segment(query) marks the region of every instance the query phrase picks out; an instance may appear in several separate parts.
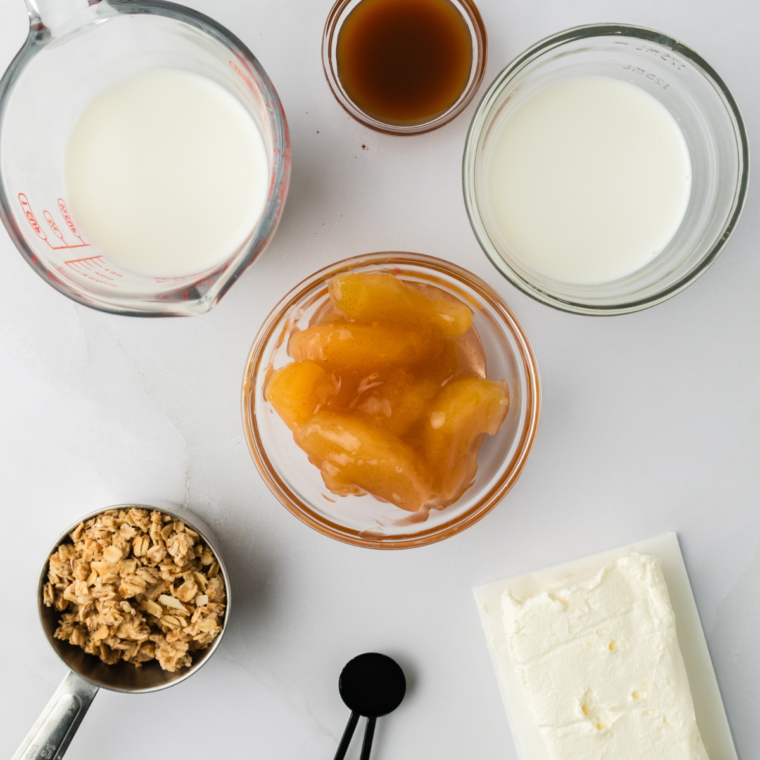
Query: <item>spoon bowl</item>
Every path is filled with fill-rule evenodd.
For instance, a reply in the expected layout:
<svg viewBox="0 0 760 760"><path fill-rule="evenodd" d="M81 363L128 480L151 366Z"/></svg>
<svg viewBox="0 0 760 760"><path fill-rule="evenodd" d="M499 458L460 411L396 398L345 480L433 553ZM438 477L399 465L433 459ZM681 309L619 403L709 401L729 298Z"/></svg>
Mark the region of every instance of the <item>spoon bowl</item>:
<svg viewBox="0 0 760 760"><path fill-rule="evenodd" d="M402 669L395 661L386 655L375 653L366 653L353 659L344 667L339 680L339 691L344 703L354 712L364 717L374 718L382 717L394 711L402 702L406 692L406 680Z"/></svg>

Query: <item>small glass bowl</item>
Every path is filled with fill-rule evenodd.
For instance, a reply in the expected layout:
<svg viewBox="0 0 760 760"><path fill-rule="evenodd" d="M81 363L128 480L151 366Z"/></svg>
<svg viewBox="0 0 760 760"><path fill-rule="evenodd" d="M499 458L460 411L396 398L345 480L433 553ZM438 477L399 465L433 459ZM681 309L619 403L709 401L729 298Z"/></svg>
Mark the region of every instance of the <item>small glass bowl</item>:
<svg viewBox="0 0 760 760"><path fill-rule="evenodd" d="M315 273L290 292L272 311L255 339L246 364L242 392L242 412L248 446L257 468L273 494L299 519L322 534L352 545L378 549L401 549L427 545L445 539L469 527L489 512L517 481L532 448L540 416L540 383L535 358L522 328L501 297L477 277L455 265L436 258L412 253L384 252L347 259ZM488 378L508 381L511 400L510 410L498 434L485 437L478 456L478 471L473 486L454 504L442 510L431 510L427 519L420 520L424 513L409 513L369 496L337 496L326 490L319 471L296 445L290 431L264 397L264 389L271 372L292 361L287 354L287 340L292 331L308 326L311 316L328 300L327 283L334 276L347 272L387 272L411 281L434 285L469 303L475 312L473 323L479 333L488 361Z"/></svg>
<svg viewBox="0 0 760 760"><path fill-rule="evenodd" d="M403 136L420 134L434 130L450 122L464 110L473 98L483 79L487 60L487 38L485 26L473 0L450 0L463 17L470 31L473 55L471 72L467 85L456 102L446 111L429 121L412 125L396 125L387 123L374 118L356 106L344 89L338 73L337 60L337 44L341 28L347 17L362 0L337 0L329 14L324 28L322 44L322 58L324 71L330 89L341 106L355 119L366 126L383 133Z"/></svg>
<svg viewBox="0 0 760 760"><path fill-rule="evenodd" d="M521 54L501 72L484 96L473 119L465 146L463 173L465 204L475 235L492 263L514 286L545 304L570 312L589 315L613 315L637 311L658 304L685 289L715 261L736 226L746 198L749 175L749 147L743 120L731 93L712 67L691 49L667 35L644 28L617 24L580 26L548 37ZM534 271L514 255L493 221L485 185L490 154L501 124L540 89L563 80L590 75L610 77L635 84L659 100L674 115L686 139L692 162L692 186L689 204L679 229L664 250L641 269L623 278L603 283L580 285L561 282Z"/></svg>

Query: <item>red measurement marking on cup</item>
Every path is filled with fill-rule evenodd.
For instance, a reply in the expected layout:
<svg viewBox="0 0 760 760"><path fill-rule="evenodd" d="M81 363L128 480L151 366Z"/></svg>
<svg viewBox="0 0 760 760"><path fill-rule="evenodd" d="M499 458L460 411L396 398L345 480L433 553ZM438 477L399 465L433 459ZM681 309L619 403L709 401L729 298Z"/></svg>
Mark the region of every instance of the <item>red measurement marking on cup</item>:
<svg viewBox="0 0 760 760"><path fill-rule="evenodd" d="M59 197L58 202L59 209L65 222L72 234L76 237L83 243L84 242L69 213L66 205L63 199Z"/></svg>
<svg viewBox="0 0 760 760"><path fill-rule="evenodd" d="M49 211L45 210L43 214L49 226L55 235L63 242L65 242L62 233L56 224L52 216Z"/></svg>
<svg viewBox="0 0 760 760"><path fill-rule="evenodd" d="M23 211L30 225L37 235L43 240L47 242L47 237L35 217L27 197L24 193L19 193L18 197Z"/></svg>
<svg viewBox="0 0 760 760"><path fill-rule="evenodd" d="M259 105L264 105L264 103L260 92L251 81L250 75L242 70L233 60L229 60L228 62L230 66L243 81L250 92L249 93ZM240 62L247 68L247 64L242 56L236 54Z"/></svg>
<svg viewBox="0 0 760 760"><path fill-rule="evenodd" d="M65 261L65 264L73 268L81 268L91 270L105 266L105 263L103 257L99 255L95 256Z"/></svg>
<svg viewBox="0 0 760 760"><path fill-rule="evenodd" d="M123 274L113 270L109 266L101 255L65 261L64 263L81 276L98 283L112 287L118 287L118 282L117 278L122 278Z"/></svg>
<svg viewBox="0 0 760 760"><path fill-rule="evenodd" d="M23 193L19 193L18 198L23 212L27 220L37 236L42 240L47 243L50 248L54 250L60 250L86 247L89 245L84 243L78 235L79 243L72 245L67 244L62 233L58 227L49 211L43 209L43 215L54 234L64 245L53 245L40 224L32 210L28 197ZM59 208L61 203L59 199Z"/></svg>

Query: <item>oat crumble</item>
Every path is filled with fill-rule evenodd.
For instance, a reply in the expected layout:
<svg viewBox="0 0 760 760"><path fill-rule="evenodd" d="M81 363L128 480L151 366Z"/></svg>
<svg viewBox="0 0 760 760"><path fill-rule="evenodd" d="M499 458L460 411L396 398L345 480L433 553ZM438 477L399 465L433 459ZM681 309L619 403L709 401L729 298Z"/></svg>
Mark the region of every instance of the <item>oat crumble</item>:
<svg viewBox="0 0 760 760"><path fill-rule="evenodd" d="M202 539L182 522L162 512L131 508L106 511L80 524L70 535L71 543L63 543L49 560L48 579L43 591L43 602L63 613L55 636L81 648L110 665L123 660L138 666L155 658L164 670L172 672L191 664L191 653L208 647L221 631L225 608L225 588L218 561Z"/></svg>

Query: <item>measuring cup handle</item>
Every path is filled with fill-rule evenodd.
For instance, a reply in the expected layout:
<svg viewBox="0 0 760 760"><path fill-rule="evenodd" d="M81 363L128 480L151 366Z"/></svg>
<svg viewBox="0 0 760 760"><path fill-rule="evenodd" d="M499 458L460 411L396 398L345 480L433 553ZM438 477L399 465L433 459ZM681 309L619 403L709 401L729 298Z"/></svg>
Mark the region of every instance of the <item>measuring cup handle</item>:
<svg viewBox="0 0 760 760"><path fill-rule="evenodd" d="M57 36L82 26L90 21L97 15L113 15L117 12L104 2L101 10L101 0L90 0L86 3L81 0L25 0L32 30L36 33L40 26L49 31L53 36Z"/></svg>
<svg viewBox="0 0 760 760"><path fill-rule="evenodd" d="M57 760L63 756L99 689L72 672L69 672L11 760Z"/></svg>

